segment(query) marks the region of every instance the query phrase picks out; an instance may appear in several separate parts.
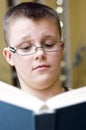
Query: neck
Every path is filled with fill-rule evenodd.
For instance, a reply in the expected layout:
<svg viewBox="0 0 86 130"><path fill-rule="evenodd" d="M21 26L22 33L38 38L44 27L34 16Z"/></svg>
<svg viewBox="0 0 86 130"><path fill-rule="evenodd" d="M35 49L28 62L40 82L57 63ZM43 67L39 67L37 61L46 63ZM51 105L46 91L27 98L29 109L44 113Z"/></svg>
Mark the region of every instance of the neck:
<svg viewBox="0 0 86 130"><path fill-rule="evenodd" d="M26 86L22 87L21 88L29 94L33 95L34 96L43 101L45 101L52 97L56 95L64 92L64 89L60 84L55 86L50 87L50 86L45 89L36 89L29 87L24 87Z"/></svg>
<svg viewBox="0 0 86 130"><path fill-rule="evenodd" d="M44 90L38 90L40 91L36 90L38 91L32 95L34 95L41 100L45 101L54 96L64 92L64 88L59 86L59 87L54 88L54 89L49 88Z"/></svg>

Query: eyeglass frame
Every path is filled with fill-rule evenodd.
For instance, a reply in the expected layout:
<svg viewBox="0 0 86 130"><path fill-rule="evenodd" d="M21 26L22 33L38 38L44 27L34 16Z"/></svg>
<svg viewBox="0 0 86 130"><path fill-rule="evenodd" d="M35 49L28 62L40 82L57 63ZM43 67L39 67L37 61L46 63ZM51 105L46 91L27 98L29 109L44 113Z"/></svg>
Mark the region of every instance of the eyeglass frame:
<svg viewBox="0 0 86 130"><path fill-rule="evenodd" d="M51 51L46 51L46 47L44 47L44 43L42 46L37 47L36 45L31 45L35 47L34 52L30 54L24 54L26 55L22 54L20 54L16 51L19 49L20 49L22 48L11 47L13 46L8 46L9 51L11 51L11 52L16 54L22 56L32 55L36 53L39 48L43 49L43 51L48 52L55 52L59 51L62 45L62 43L61 45L62 41L58 41L54 42L50 42L50 43L57 44L59 43L59 49Z"/></svg>

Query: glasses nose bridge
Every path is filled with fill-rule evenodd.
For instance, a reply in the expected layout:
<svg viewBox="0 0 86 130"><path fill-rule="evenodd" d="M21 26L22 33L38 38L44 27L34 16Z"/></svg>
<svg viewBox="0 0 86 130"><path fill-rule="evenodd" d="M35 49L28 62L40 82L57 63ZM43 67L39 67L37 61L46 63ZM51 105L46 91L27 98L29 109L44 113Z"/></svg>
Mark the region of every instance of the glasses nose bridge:
<svg viewBox="0 0 86 130"><path fill-rule="evenodd" d="M36 51L38 51L40 49L44 51L44 47L42 46L37 47L36 45L35 50Z"/></svg>

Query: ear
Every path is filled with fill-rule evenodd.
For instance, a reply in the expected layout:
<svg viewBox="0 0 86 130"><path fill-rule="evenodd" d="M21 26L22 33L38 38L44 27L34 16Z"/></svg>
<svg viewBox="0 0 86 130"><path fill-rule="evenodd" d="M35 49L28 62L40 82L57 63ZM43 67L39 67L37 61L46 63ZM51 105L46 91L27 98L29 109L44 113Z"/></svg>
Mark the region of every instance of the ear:
<svg viewBox="0 0 86 130"><path fill-rule="evenodd" d="M12 54L9 50L8 48L4 48L3 50L3 54L8 63L12 66L14 66L14 63L12 58Z"/></svg>
<svg viewBox="0 0 86 130"><path fill-rule="evenodd" d="M64 41L61 41L61 51L60 51L63 57L65 49L65 48L64 44L65 45Z"/></svg>
<svg viewBox="0 0 86 130"><path fill-rule="evenodd" d="M64 50L64 40L63 42L62 40L61 45L62 50Z"/></svg>

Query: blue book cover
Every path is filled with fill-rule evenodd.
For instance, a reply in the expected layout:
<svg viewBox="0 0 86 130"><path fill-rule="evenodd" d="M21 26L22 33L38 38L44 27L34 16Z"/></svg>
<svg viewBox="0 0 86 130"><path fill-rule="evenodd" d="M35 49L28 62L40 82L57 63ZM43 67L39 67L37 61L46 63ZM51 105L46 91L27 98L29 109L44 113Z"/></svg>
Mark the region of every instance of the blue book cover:
<svg viewBox="0 0 86 130"><path fill-rule="evenodd" d="M55 126L55 130L86 130L86 101L78 104L76 104L66 107L62 108L58 110L57 108L56 112L55 116L56 114Z"/></svg>
<svg viewBox="0 0 86 130"><path fill-rule="evenodd" d="M0 102L0 130L35 130L35 126L34 113L30 110L25 109L11 104L1 101Z"/></svg>
<svg viewBox="0 0 86 130"><path fill-rule="evenodd" d="M45 102L40 100L35 97L30 95L27 93L12 86L11 86L4 84L0 87L0 130L86 130L86 87L78 88L80 89L72 90L70 91L65 93L59 94L51 98L46 101Z"/></svg>

